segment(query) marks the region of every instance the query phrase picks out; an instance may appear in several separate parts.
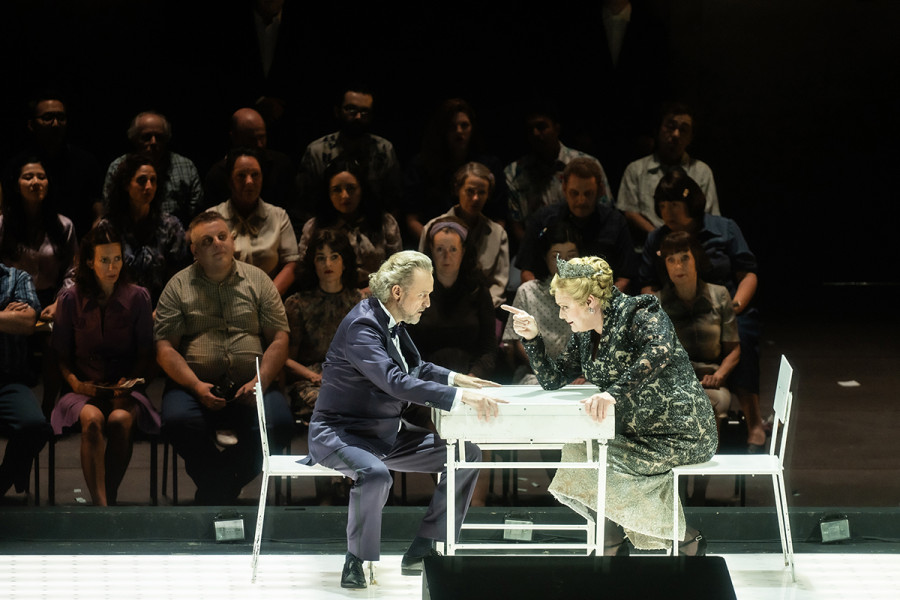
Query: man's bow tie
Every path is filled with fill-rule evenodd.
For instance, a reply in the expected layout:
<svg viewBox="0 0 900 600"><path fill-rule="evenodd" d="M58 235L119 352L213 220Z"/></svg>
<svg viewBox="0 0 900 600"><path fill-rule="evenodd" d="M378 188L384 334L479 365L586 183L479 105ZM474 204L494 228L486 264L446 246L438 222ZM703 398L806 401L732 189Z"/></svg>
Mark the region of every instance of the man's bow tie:
<svg viewBox="0 0 900 600"><path fill-rule="evenodd" d="M397 337L399 333L405 330L405 322L399 322L389 329L392 338Z"/></svg>

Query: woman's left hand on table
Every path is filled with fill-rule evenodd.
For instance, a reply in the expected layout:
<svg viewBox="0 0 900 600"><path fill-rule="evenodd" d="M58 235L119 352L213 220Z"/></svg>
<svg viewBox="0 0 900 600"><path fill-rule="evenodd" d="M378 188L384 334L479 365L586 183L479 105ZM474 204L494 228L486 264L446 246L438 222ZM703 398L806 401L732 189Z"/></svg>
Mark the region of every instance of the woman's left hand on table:
<svg viewBox="0 0 900 600"><path fill-rule="evenodd" d="M581 401L585 407L585 411L595 422L602 422L607 416L609 407L616 404L616 400L607 392L601 392Z"/></svg>

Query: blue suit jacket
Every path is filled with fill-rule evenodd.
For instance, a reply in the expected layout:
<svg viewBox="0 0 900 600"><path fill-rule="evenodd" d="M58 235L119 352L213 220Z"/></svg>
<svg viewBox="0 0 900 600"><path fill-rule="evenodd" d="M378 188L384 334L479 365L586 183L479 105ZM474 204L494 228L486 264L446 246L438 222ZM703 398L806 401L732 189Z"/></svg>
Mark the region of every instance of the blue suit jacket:
<svg viewBox="0 0 900 600"><path fill-rule="evenodd" d="M456 392L454 388L447 385L449 370L422 360L407 332L403 330L400 340L409 368L409 373L404 372L401 360L388 330L389 319L376 298L369 298L358 303L343 320L332 341L324 363L322 384L311 421L309 433L309 450L312 461L318 462L336 450L349 445L363 448L380 457L389 452L397 438L403 410L411 403L446 410L451 408Z"/></svg>

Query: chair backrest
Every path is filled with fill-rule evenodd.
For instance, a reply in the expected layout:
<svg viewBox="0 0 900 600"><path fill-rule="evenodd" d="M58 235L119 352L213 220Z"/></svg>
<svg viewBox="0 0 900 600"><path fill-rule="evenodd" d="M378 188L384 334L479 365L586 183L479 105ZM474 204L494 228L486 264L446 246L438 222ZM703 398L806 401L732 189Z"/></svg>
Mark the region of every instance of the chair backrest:
<svg viewBox="0 0 900 600"><path fill-rule="evenodd" d="M256 361L257 381L254 389L255 393L255 401L257 412L260 435L261 439L263 460L263 468L268 471L269 455L270 457L267 432L264 399L259 370L259 357Z"/></svg>
<svg viewBox="0 0 900 600"><path fill-rule="evenodd" d="M769 453L778 456L782 464L784 460L784 452L791 416L793 396L791 388L793 368L783 354L781 358L774 399L774 410L775 416L773 424Z"/></svg>

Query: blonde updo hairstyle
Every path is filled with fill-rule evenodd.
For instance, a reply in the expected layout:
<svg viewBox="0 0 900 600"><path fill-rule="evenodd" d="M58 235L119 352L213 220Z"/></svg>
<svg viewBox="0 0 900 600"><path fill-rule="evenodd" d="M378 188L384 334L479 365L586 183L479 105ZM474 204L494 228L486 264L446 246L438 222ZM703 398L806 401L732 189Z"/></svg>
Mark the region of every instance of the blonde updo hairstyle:
<svg viewBox="0 0 900 600"><path fill-rule="evenodd" d="M567 261L568 265L587 265L594 271L593 275L586 277L575 277L563 278L558 272L553 278L550 285L550 293L555 295L558 290L569 295L578 303L587 303L588 299L591 294L601 302L601 309L606 309L613 294L613 273L607 262L601 258L589 256L590 257L578 257Z"/></svg>

